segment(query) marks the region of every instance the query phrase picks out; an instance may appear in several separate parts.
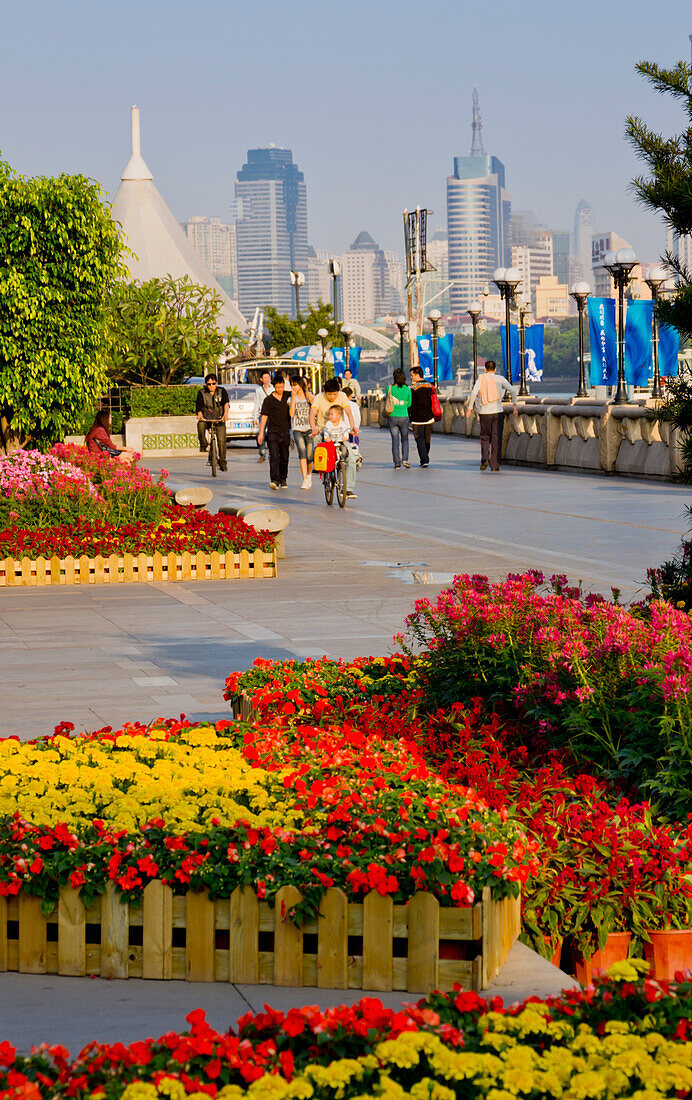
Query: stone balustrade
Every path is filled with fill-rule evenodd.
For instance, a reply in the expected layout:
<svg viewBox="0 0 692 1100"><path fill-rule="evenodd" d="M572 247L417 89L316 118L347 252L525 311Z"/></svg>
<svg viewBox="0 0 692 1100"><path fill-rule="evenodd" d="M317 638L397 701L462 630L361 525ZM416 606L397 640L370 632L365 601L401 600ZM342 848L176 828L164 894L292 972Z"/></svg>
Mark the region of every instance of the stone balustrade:
<svg viewBox="0 0 692 1100"><path fill-rule="evenodd" d="M591 398L554 399L531 397L519 401L516 416L510 403L504 404L503 461L512 464L658 479L674 477L683 470L679 433L668 423L658 423L650 417L650 403L640 402L618 406ZM479 436L478 416L466 417L468 394L451 394L440 398L443 412L442 419L433 429L437 432L465 436ZM363 401L363 423L386 427L387 419L384 415L384 399L369 394Z"/></svg>

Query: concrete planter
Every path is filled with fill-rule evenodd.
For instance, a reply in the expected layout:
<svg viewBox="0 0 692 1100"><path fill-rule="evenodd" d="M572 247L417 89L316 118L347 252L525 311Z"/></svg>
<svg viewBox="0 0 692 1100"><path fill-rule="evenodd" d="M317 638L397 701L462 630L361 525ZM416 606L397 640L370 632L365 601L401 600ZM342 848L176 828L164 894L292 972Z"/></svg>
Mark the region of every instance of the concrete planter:
<svg viewBox="0 0 692 1100"><path fill-rule="evenodd" d="M146 459L154 457L180 457L193 455L199 453L199 444L197 430L197 419L195 415L155 417L147 418L131 418L125 422L125 435L126 445L142 455Z"/></svg>

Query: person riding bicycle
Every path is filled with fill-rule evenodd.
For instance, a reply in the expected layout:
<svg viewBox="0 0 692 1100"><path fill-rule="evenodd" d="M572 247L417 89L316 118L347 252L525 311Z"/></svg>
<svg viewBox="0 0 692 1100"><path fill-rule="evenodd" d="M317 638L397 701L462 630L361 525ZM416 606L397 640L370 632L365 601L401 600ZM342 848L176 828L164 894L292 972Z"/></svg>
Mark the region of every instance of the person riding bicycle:
<svg viewBox="0 0 692 1100"><path fill-rule="evenodd" d="M327 418L322 429L323 440L334 442L340 452L346 471L346 500L353 500L358 499L355 492L357 464L357 447L349 441L350 426L340 405L334 404L327 410Z"/></svg>
<svg viewBox="0 0 692 1100"><path fill-rule="evenodd" d="M219 466L222 471L227 471L226 446L226 430L225 421L227 417L229 408L229 398L226 390L218 385L217 374L211 373L206 375L203 388L198 391L196 402L196 412L198 423L198 432L200 452L205 453L207 449L206 429L209 425L216 421L216 432L218 444L219 460Z"/></svg>

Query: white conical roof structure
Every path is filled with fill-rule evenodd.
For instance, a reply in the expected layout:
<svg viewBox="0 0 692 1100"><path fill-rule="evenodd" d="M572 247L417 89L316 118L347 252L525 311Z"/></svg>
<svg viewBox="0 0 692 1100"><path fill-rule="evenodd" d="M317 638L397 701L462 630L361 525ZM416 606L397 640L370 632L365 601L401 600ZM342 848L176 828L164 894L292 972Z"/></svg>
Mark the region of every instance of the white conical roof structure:
<svg viewBox="0 0 692 1100"><path fill-rule="evenodd" d="M194 283L211 287L222 298L223 306L219 319L220 329L232 326L245 332L248 323L196 252L155 186L152 175L141 155L140 142L139 109L134 105L131 110L132 134L132 155L122 175L122 181L113 202L112 215L115 221L120 223L125 241L134 256L125 256L125 262L132 278L142 281L170 276L176 279L187 275Z"/></svg>

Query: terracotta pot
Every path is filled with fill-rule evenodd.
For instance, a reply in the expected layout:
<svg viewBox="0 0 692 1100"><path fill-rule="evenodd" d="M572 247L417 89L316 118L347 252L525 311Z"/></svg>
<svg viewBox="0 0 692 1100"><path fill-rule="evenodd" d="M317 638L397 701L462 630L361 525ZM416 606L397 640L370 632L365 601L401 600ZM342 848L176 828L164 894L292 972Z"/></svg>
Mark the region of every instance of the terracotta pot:
<svg viewBox="0 0 692 1100"><path fill-rule="evenodd" d="M658 979L673 980L676 971L692 969L692 928L683 930L647 930L647 934L651 937L651 943L644 941L645 958L650 963L652 976Z"/></svg>
<svg viewBox="0 0 692 1100"><path fill-rule="evenodd" d="M553 965L559 967L560 965L564 940L562 938L558 940L557 944L551 954L550 959ZM546 946L550 946L550 940L546 937L544 937L544 942Z"/></svg>
<svg viewBox="0 0 692 1100"><path fill-rule="evenodd" d="M604 948L595 952L588 960L584 959L580 951L573 945L572 952L572 959L574 974L578 981L584 985L590 984L593 978L603 973L612 963L624 960L628 957L629 944L631 939L631 932L617 932L609 934Z"/></svg>

